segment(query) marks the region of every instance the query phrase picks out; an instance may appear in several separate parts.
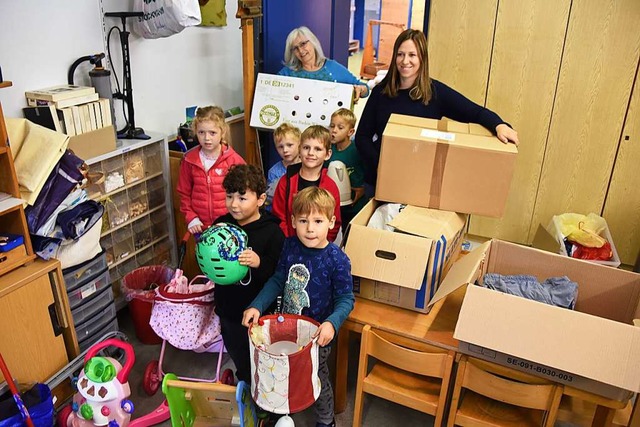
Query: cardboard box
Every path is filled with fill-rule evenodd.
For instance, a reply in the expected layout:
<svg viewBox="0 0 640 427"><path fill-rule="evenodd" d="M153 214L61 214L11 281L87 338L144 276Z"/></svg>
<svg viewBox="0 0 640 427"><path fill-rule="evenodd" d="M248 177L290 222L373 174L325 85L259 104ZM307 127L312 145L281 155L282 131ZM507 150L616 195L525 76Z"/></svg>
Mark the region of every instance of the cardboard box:
<svg viewBox="0 0 640 427"><path fill-rule="evenodd" d="M557 253L568 257L569 256L564 243L565 236L561 233L560 227L557 216L553 216L551 221L547 229L549 233L553 236L557 243ZM621 264L621 262L614 244L608 225L607 224L601 236L604 237L610 244L613 255L611 259L607 261L595 260L587 260L590 262L616 268Z"/></svg>
<svg viewBox="0 0 640 427"><path fill-rule="evenodd" d="M390 224L396 228L397 232L368 228L367 224L375 210L381 203L372 199L350 223L345 239L345 251L350 258L354 280L354 292L361 297L421 312L428 312L427 305L452 262L459 254L466 221L466 215L410 206L405 207Z"/></svg>
<svg viewBox="0 0 640 427"><path fill-rule="evenodd" d="M457 212L499 217L503 214L516 161L517 149L515 145L502 143L486 129L480 125L460 123L446 119L435 120L392 114L383 134L375 197L376 199Z"/></svg>
<svg viewBox="0 0 640 427"><path fill-rule="evenodd" d="M69 137L68 149L70 149L79 157L84 160L87 160L112 151L116 150L116 140L114 127L111 125L106 127L78 135Z"/></svg>
<svg viewBox="0 0 640 427"><path fill-rule="evenodd" d="M309 125L316 125L329 126L331 114L339 108L350 108L352 104L353 86L348 84L274 75L259 73L257 78L250 123L251 127L263 129L274 129L284 122L297 126L303 132Z"/></svg>
<svg viewBox="0 0 640 427"><path fill-rule="evenodd" d="M614 399L629 397L629 392L640 392L640 329L631 324L639 314L638 304L640 300L640 275L493 239L482 245L453 265L430 304L433 304L464 284L468 285L453 337L460 341L459 351ZM579 284L578 297L574 311L483 288L472 283L488 272L510 275L519 274L535 275L541 282L550 277L565 275Z"/></svg>

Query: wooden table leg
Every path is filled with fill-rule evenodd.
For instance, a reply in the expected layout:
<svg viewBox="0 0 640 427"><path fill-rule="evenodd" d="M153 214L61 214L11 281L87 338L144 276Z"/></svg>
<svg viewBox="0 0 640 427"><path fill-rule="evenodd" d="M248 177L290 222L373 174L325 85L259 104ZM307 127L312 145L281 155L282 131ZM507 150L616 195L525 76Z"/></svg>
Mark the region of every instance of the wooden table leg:
<svg viewBox="0 0 640 427"><path fill-rule="evenodd" d="M343 326L340 330L338 335L336 349L336 363L334 397L334 410L336 414L344 412L346 407L348 359L349 355L349 345L350 329Z"/></svg>
<svg viewBox="0 0 640 427"><path fill-rule="evenodd" d="M606 406L597 405L595 413L593 419L592 423L592 427L608 427L612 426L613 420L615 413L615 409L604 407Z"/></svg>

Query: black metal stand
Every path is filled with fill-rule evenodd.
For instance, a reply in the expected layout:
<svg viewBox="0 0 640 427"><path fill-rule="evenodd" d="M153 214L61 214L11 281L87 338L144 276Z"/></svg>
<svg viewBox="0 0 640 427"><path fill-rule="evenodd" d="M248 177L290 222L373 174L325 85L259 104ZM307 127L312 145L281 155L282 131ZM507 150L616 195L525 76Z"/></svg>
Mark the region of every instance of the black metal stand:
<svg viewBox="0 0 640 427"><path fill-rule="evenodd" d="M107 12L104 17L117 17L121 19L123 28L120 32L120 40L122 52L124 81L123 88L123 93L115 93L114 97L121 99L127 104L127 123L123 129L117 132L118 139L141 139L145 140L150 139L149 135L145 134L144 129L135 126L135 121L131 75L131 69L129 51L129 37L130 33L126 29L126 18L143 16L143 12Z"/></svg>

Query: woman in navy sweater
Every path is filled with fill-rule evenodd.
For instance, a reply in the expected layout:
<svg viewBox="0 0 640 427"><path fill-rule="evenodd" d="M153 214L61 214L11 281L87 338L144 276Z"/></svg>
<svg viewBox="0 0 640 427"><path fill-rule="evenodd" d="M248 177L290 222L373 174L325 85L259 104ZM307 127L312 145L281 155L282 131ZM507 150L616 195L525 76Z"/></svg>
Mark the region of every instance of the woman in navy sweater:
<svg viewBox="0 0 640 427"><path fill-rule="evenodd" d="M391 114L395 113L426 118L440 119L444 116L460 122L477 123L485 127L492 132L504 143L512 142L518 144L518 134L495 113L473 102L446 85L429 77L427 42L425 34L418 30L409 29L402 32L395 41L393 55L395 66L391 66L385 78L372 90L360 120L355 138L356 146L363 160L365 171L365 182L368 195L372 196L376 181L382 134Z"/></svg>

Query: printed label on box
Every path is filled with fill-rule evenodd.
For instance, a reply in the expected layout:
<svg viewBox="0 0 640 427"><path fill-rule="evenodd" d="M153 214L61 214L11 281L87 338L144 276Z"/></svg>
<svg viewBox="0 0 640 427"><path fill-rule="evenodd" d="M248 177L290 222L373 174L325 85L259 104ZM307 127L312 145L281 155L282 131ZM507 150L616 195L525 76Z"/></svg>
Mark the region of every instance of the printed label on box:
<svg viewBox="0 0 640 427"><path fill-rule="evenodd" d="M505 366L559 383L590 392L615 400L622 400L631 396L632 392L564 371L519 358L466 342L460 340L459 345L459 351L474 357Z"/></svg>
<svg viewBox="0 0 640 427"><path fill-rule="evenodd" d="M431 129L422 129L420 135L422 137L437 139L449 141L455 141L455 133L445 132L439 131Z"/></svg>

